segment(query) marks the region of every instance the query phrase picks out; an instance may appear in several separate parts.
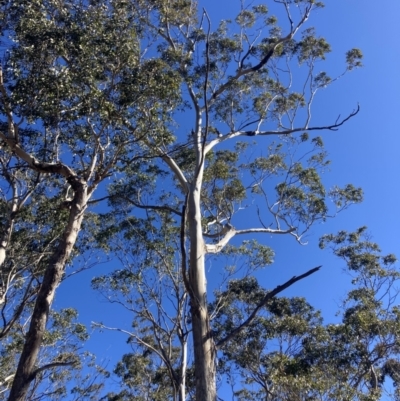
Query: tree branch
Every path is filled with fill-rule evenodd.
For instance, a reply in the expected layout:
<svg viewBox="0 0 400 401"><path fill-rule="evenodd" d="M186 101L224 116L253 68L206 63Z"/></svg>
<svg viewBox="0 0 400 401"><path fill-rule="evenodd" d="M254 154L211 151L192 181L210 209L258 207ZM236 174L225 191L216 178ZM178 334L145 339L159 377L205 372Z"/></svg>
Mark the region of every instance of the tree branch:
<svg viewBox="0 0 400 401"><path fill-rule="evenodd" d="M295 28L290 30L292 31L289 34L283 38L279 39L271 48L258 64L255 65L246 69L239 69L236 74L223 84L219 88L215 90L208 102L208 105L211 105L231 84L233 82L237 81L241 77L248 74L256 72L266 65L271 58L274 54L275 50L282 44L292 39L303 24L308 20L312 8L311 4L306 10L302 18Z"/></svg>
<svg viewBox="0 0 400 401"><path fill-rule="evenodd" d="M25 151L21 147L13 138L9 138L8 136L1 132L0 133L0 138L5 142L9 149L17 155L21 160L25 161L30 168L38 172L48 174L58 174L68 178L76 175L74 171L69 167L61 163L52 163L42 162L38 161L35 157Z"/></svg>
<svg viewBox="0 0 400 401"><path fill-rule="evenodd" d="M340 126L341 126L354 116L357 115L360 110L360 106L357 104L357 109L352 112L345 118L339 121L340 115L335 123L327 126L323 126L309 127L308 126L290 129L285 130L265 131L252 130L244 131L237 131L226 134L219 137L209 142L205 148L206 153L210 151L213 147L220 143L233 138L241 136L261 136L278 135L282 135L286 136L294 133L308 131L324 130L337 131Z"/></svg>
<svg viewBox="0 0 400 401"><path fill-rule="evenodd" d="M62 367L75 365L79 362L76 360L75 361L67 362L56 362L45 365L35 370L32 374L30 379L31 381L41 372L45 370L50 369L57 367Z"/></svg>
<svg viewBox="0 0 400 401"><path fill-rule="evenodd" d="M169 156L169 155L164 153L160 156L164 162L168 165L171 170L180 183L184 194L188 194L188 187L189 185L187 180L182 171L176 163L174 159Z"/></svg>
<svg viewBox="0 0 400 401"><path fill-rule="evenodd" d="M203 234L205 237L212 238L223 236L223 238L216 244L205 244L207 254L208 253L217 253L221 251L229 242L235 235L255 233L285 234L290 234L296 229L292 227L286 230L275 229L267 228L254 228L250 229L236 230L231 224L226 224L223 228L220 233L214 234Z"/></svg>
<svg viewBox="0 0 400 401"><path fill-rule="evenodd" d="M260 309L266 305L268 301L275 297L278 294L295 283L311 275L319 270L323 266L319 266L314 268L299 276L295 276L283 284L278 286L273 290L266 294L262 301L257 305L253 311L245 321L240 325L234 329L226 336L216 343L216 347L221 347L235 336L250 324L255 318Z"/></svg>
<svg viewBox="0 0 400 401"><path fill-rule="evenodd" d="M136 342L146 347L150 350L155 353L164 361L164 359L163 355L159 350L137 336L133 333L123 329L106 326L104 324L91 321L92 325L92 326L101 328L102 329L107 329L107 330L120 332L124 334L127 334L130 338L134 338Z"/></svg>
<svg viewBox="0 0 400 401"><path fill-rule="evenodd" d="M0 382L0 386L2 386L6 384L6 383L10 381L14 378L15 374L12 374L4 378L3 382Z"/></svg>
<svg viewBox="0 0 400 401"><path fill-rule="evenodd" d="M167 205L158 206L154 205L146 205L140 204L134 201L128 197L122 195L116 194L114 195L110 195L100 198L88 201L87 204L89 205L101 202L101 201L116 198L124 199L125 200L136 207L143 209L147 209L164 211L168 211L179 216L182 216L181 212Z"/></svg>
<svg viewBox="0 0 400 401"><path fill-rule="evenodd" d="M136 207L143 209L147 209L164 211L168 211L182 217L182 213L176 210L169 206L165 205L160 206L150 205L144 205L137 203L128 197L121 195L116 195L114 196L110 196L110 198L114 197L117 198L117 197L125 200Z"/></svg>

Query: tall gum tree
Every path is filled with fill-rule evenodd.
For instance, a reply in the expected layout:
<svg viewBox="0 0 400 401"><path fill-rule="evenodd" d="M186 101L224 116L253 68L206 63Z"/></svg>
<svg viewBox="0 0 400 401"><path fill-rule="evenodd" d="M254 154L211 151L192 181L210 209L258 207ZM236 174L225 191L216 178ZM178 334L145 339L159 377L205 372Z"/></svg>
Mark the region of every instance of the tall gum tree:
<svg viewBox="0 0 400 401"><path fill-rule="evenodd" d="M125 326L113 327L106 326L108 318L104 317L103 323L97 323L99 327L118 331L129 336L128 343L131 349L117 365L115 372L121 379L121 385L117 394L109 394L109 399L145 399L149 397L155 400L185 400L192 387L187 379L191 365L190 348L190 317L188 311L188 296L182 280L179 258L180 240L180 227L176 225L166 207L163 211L161 199L157 210L148 210L144 216L127 216L125 203L129 199L129 191L124 191L128 196L124 199L116 198L121 215L116 218L117 210L103 217L103 226L109 226L97 239L101 245L117 256L120 262L118 268L107 275L96 277L92 282L93 287L103 295L105 299L123 308L127 317L132 317L132 329Z"/></svg>
<svg viewBox="0 0 400 401"><path fill-rule="evenodd" d="M119 170L123 160L135 161L144 154L139 140L150 129L156 130L164 106L155 107L161 99L168 97L170 104L174 102L174 94L169 93L169 86L158 91L157 80L147 81L146 89L136 83L129 88L129 100L121 85L128 77L141 76L141 61L136 31L133 21L131 4L123 1L114 1L102 3L71 1L18 1L1 4L1 40L3 48L0 76L0 101L1 123L0 131L2 175L12 189L12 196L3 200L2 207L9 214L1 230L0 257L3 285L1 298L5 306L15 291L10 279L24 288L19 306L6 322L2 333L7 334L10 327L24 314L29 326L28 330L22 329L24 343L8 397L10 401L25 399L34 380L46 371L76 363L76 357L40 365L39 355L46 333L46 326L55 292L65 275L67 264L85 248L77 246L90 203L97 203L93 196L101 183ZM20 228L24 218L32 231L38 229L35 240L29 240L37 248L30 250L33 256L37 250L41 269L34 270L39 260L26 260L25 268L17 269L13 264L14 250L22 247L15 242L23 237L12 232L17 220ZM145 66L153 78L162 75L162 66L150 62ZM29 221L29 210L36 210L38 221ZM149 117L147 110L157 107L157 111ZM34 305L32 312L25 307L28 302ZM22 178L26 178L26 185L21 185ZM47 220L40 226L40 218ZM40 198L40 204L31 203ZM159 135L160 142L166 139Z"/></svg>
<svg viewBox="0 0 400 401"><path fill-rule="evenodd" d="M49 0L19 0L2 4L2 42L9 50L4 54L0 81L2 124L0 135L3 151L16 157L24 168L58 182L53 190L43 192L56 209L61 207L66 213L60 216L61 234L54 243L41 277L29 328L8 400L23 400L35 375L52 365L36 367L38 353L42 342L52 300L73 253L90 203L97 203L92 194L106 178L113 176L123 181L135 176L134 205L139 209L156 210L141 195L139 183L154 180L159 171L149 162L154 158L161 160L175 177L180 193L175 192L176 203L180 209L182 280L190 300L193 339L196 400L216 400L215 363L216 347L210 327L205 266L206 254L220 254L235 236L259 233L292 235L299 241L312 224L331 216L325 201L330 196L339 210L361 199L361 191L351 186L325 191L318 174L327 163L323 151L297 162L293 156L279 153L279 143L269 148L267 157L260 157L245 164L240 152L245 150L239 143L233 152L231 144L240 138L275 137L294 146L311 142L312 147L322 147L321 138L309 138L308 132L336 129L359 111L325 126L311 126L311 105L318 90L334 82L326 73L314 71L314 66L330 49L328 43L305 25L314 9L323 5L313 1L274 1L282 10L285 23L281 28L265 6L242 6L233 25L223 20L216 30L212 30L209 14L194 2L185 0L158 1L134 0L87 1ZM269 217L260 212L260 227L239 229L234 227L234 216L241 202L253 193L261 198ZM192 115L191 127L183 140L177 126L177 118L181 112ZM352 50L347 53L347 71L360 65L361 51ZM2 235L1 256L7 264L11 220L8 229ZM290 67L293 63L301 64L306 72L298 85ZM265 185L278 171L280 180L267 190ZM316 268L278 288L276 293L316 270ZM255 308L246 321L250 322L259 309ZM206 174L212 170L216 180ZM238 327L232 333L238 333L242 328Z"/></svg>
<svg viewBox="0 0 400 401"><path fill-rule="evenodd" d="M340 77L330 78L327 73L315 71L316 63L324 59L331 46L307 24L313 10L323 7L322 3L313 1L275 1L271 4L279 8L283 21L281 27L265 5L242 5L234 22L222 20L213 31L211 15L194 1L152 1L132 1L138 23L143 29L141 35L144 47L154 44L147 54L153 62L162 64L166 72L175 75L183 101L178 109L170 109L162 132L150 131L143 141L150 154L159 157L172 174L179 192L174 192L176 206L181 212L181 244L182 280L190 300L191 327L193 342L196 400L216 401L216 350L247 326L269 298L263 300L238 327L216 344L213 338L208 307L205 263L207 255L220 254L234 237L253 234L291 235L299 242L313 224L324 220L353 203L361 201L361 190L350 185L326 191L319 176L328 163L321 138L310 136L315 131L334 131L358 113L358 107L344 118L319 126L311 125L312 105L317 92L335 82ZM160 203L151 204L140 187L129 184L128 176L125 183L113 188L112 198L131 196L126 202L148 212L161 207ZM259 219L259 227L235 228L235 217L245 199L258 196L256 215ZM246 145L238 142L240 138L264 142L267 137L277 139L276 143L269 142L266 155L246 159ZM361 51L354 49L346 53L346 66L342 75L361 65ZM275 295L295 282L315 272L315 268L275 289L269 296ZM171 144L156 142L157 136L166 131L178 137ZM178 126L182 112L191 119L190 126L184 134ZM293 65L301 65L303 73L293 73ZM299 154L298 149L303 143L312 146ZM327 199L333 200L336 210L329 210ZM288 146L291 150L284 154L281 146ZM148 109L148 116L156 110Z"/></svg>
<svg viewBox="0 0 400 401"><path fill-rule="evenodd" d="M397 336L399 332L398 309L398 288L399 272L395 265L396 257L392 254L384 255L368 233L365 226L353 232L342 231L334 235L324 235L320 240L320 248L329 247L341 260L338 267L343 267L348 277L349 290L338 305L337 319L332 323L324 322L320 312L315 310L304 298L274 297L265 304L260 314L236 336L222 346L219 360L220 370L229 378L233 399L274 401L279 400L367 400L398 399L398 380L399 352ZM233 328L245 319L249 310L254 309L269 292L261 288L254 277L231 280L226 290L216 294L215 304L220 306L213 321L216 342L230 334Z"/></svg>

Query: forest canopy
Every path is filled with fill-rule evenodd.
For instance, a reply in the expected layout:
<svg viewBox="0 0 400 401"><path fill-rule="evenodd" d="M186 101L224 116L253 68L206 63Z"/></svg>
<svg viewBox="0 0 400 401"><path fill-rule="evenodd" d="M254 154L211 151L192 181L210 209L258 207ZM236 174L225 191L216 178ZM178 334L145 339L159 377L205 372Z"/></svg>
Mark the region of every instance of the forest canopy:
<svg viewBox="0 0 400 401"><path fill-rule="evenodd" d="M396 302L398 273L393 255L383 255L364 228L325 235L319 242L346 262L353 286L340 309L338 324L327 324L305 297L284 297L282 291L318 272L321 266L299 266L299 271L273 288L264 288L257 273L273 263L275 254L270 237L287 237L301 247L314 225L325 222L363 199L362 189L352 184L327 186L324 179L330 163L323 139L325 132L336 132L361 110L357 103L352 110L332 110L332 118L322 124L313 116L317 93L336 83L338 79L362 66L362 51L354 47L342 55L342 72L331 76L325 62L331 47L310 22L324 4L313 0L276 0L263 4L237 1L236 18L213 21L212 11L191 0L19 0L1 3L0 146L0 399L11 401L34 400L216 400L228 396L236 400L380 400L389 380L398 398L399 311ZM70 276L93 267L92 287L133 323L108 326L106 315L94 328L122 332L131 349L114 368L108 369L84 348L91 330L79 321L79 308L52 308L56 291ZM106 261L110 267L105 274L97 274L93 266ZM118 380L118 390L107 382ZM78 290L73 296L85 302Z"/></svg>

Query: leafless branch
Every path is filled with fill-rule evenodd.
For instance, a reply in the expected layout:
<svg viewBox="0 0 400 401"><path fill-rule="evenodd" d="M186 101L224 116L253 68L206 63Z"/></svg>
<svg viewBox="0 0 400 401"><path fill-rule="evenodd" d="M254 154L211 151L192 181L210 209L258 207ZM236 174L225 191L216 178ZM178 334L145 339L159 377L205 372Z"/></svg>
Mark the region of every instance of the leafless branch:
<svg viewBox="0 0 400 401"><path fill-rule="evenodd" d="M321 126L309 127L307 126L284 130L266 131L249 130L247 131L237 131L226 134L219 137L215 139L208 143L205 149L206 153L210 151L213 147L222 142L236 137L243 136L261 136L280 135L287 136L298 132L311 131L320 131L324 130L337 131L339 127L346 123L349 120L356 115L357 115L360 110L360 106L357 104L357 109L352 112L345 118L340 121L340 115L335 123L330 125L325 126Z"/></svg>
<svg viewBox="0 0 400 401"><path fill-rule="evenodd" d="M254 320L261 308L262 308L272 299L278 294L295 283L311 275L319 270L323 266L319 266L314 268L299 276L295 276L283 284L278 286L273 290L266 294L262 301L257 305L253 311L245 321L240 325L234 329L217 343L216 347L220 348L250 324Z"/></svg>
<svg viewBox="0 0 400 401"><path fill-rule="evenodd" d="M75 361L65 362L56 362L48 364L45 365L37 369L32 373L31 380L35 380L33 379L41 372L45 370L51 369L57 367L62 367L71 366L75 365L79 363L76 359Z"/></svg>
<svg viewBox="0 0 400 401"><path fill-rule="evenodd" d="M267 228L254 228L250 229L236 230L231 224L226 224L221 232L217 234L202 234L206 237L212 237L210 238L221 236L223 235L223 238L216 244L205 244L207 254L208 253L217 253L221 251L229 242L235 235L249 234L258 233L281 234L290 234L296 229L292 227L286 230L275 229Z"/></svg>

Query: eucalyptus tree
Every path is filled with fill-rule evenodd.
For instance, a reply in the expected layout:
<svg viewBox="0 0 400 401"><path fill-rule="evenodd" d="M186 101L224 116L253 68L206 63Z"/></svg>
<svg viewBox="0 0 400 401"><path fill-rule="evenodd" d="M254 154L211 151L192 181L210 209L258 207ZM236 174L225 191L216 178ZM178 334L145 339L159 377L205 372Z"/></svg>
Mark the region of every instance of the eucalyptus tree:
<svg viewBox="0 0 400 401"><path fill-rule="evenodd" d="M46 247L41 247L39 243L51 243L58 234L55 226L53 231L45 232L43 225L32 207L27 207L28 204L35 204L37 209L41 208L40 194L43 190L43 180L40 174L33 174L18 162L12 155L1 152L0 159L1 169L0 173L1 179L1 236L0 255L1 277L1 293L0 302L2 310L2 328L0 334L0 338L5 338L12 328L13 324L21 318L27 304L37 292L34 285L35 275L40 274L40 263L46 255ZM24 218L20 217L22 209L24 209ZM11 257L6 257L6 250Z"/></svg>
<svg viewBox="0 0 400 401"><path fill-rule="evenodd" d="M67 308L57 312L52 311L49 316L49 320L38 355L37 366L32 378L32 382L25 399L34 400L62 400L68 397L71 401L82 399L83 395L87 399L99 399L104 385L104 379L108 374L103 368L95 364L95 357L83 349L82 345L89 338L85 326L77 322L77 311L71 308ZM1 370L0 377L0 400L8 400L9 390L14 378L19 357L23 347L25 334L24 323L17 322L8 336L1 340L0 361Z"/></svg>
<svg viewBox="0 0 400 401"><path fill-rule="evenodd" d="M120 213L110 213L102 216L102 226L109 227L98 234L97 239L100 245L118 257L121 267L110 273L92 280L93 287L103 295L105 299L123 308L127 317L132 319L132 327L110 327L106 325L107 317L97 327L116 330L128 335L128 341L131 351L122 358L114 371L121 380L121 387L118 393L109 394L109 400L145 400L150 398L156 400L186 400L188 386L187 379L190 367L189 337L190 331L188 296L181 278L181 268L177 258L180 247L179 229L168 212L159 206L156 211L150 210L141 216L129 216L125 207L121 207L129 198L118 197L114 202L121 209ZM140 186L143 195L147 183Z"/></svg>
<svg viewBox="0 0 400 401"><path fill-rule="evenodd" d="M46 265L49 261L49 251L60 234L60 225L53 217L54 212L49 201L43 194L47 183L47 188L51 188L51 183L45 180L40 173L33 172L21 163L13 155L3 151L0 156L1 170L1 206L2 210L1 233L2 237L1 290L1 319L0 342L2 372L0 381L2 385L1 394L5 396L15 374L16 365L24 336L25 328L29 321L32 311L32 305L39 289L41 277Z"/></svg>
<svg viewBox="0 0 400 401"><path fill-rule="evenodd" d="M1 227L3 258L0 273L1 280L0 371L0 400L6 400L15 375L26 332L26 328L29 324L35 299L40 288L41 280L56 242L62 233L64 224L68 211L54 206L57 197L50 198L45 194L56 190L60 180L50 180L44 175L33 171L9 152L1 152L0 157L1 168L0 172L1 204ZM102 387L97 381L96 367L90 356L81 351L82 346L88 336L85 327L76 322L77 312L71 309L50 313L48 327L44 335L38 356L37 368L32 376L32 384L27 395L28 399L63 399L71 386L75 386L75 393L82 391L91 397ZM86 247L87 236L79 239L74 254ZM83 365L91 370L92 375L90 379L82 373ZM76 269L73 274L86 266L82 263L81 267Z"/></svg>
<svg viewBox="0 0 400 401"><path fill-rule="evenodd" d="M338 210L361 200L361 191L350 185L326 191L318 175L328 164L320 137L311 138L309 133L322 130L335 130L357 113L358 108L342 120L337 119L325 126L313 126L311 120L312 103L318 90L334 82L325 72L315 72L315 66L330 50L329 44L306 24L313 10L323 5L312 0L273 2L282 8L284 22L280 26L264 5L242 6L233 24L223 20L213 32L209 13L199 11L195 2L184 0L159 1L141 0L78 1L72 0L19 0L2 3L2 43L8 50L3 54L0 81L2 125L0 136L5 158L14 157L24 170L52 182L41 191L55 213L48 219L50 226L57 225L59 233L53 240L47 239L43 269L32 297L34 307L9 399L23 400L36 373L42 368L36 364L54 294L63 277L67 264L82 250L76 246L91 202L96 204L93 194L106 179L116 177L109 199L123 199L137 209L173 215L176 220L160 221L157 226L175 225L179 234L178 250L182 288L179 293L190 301L190 328L193 338L196 399L216 400L215 369L216 346L210 324L205 265L206 255L219 255L234 237L259 233L274 235L287 234L299 241L312 225L337 212L328 209L327 198L331 198ZM258 227L235 228L237 215L253 196ZM266 154L258 153L254 159L237 139L250 137L267 148ZM6 264L10 257L12 222L2 234L1 252ZM355 49L347 52L344 73L360 65L361 52ZM192 119L186 133L178 124L183 112ZM157 174L173 193L168 195L157 193L162 181L155 181ZM298 76L291 72L292 63L303 65L305 73ZM260 308L260 303L246 320L250 323ZM17 216L25 210L23 204L17 203ZM269 137L276 137L277 143L268 142ZM233 329L233 336L245 326ZM40 188L33 187L32 197Z"/></svg>
<svg viewBox="0 0 400 401"><path fill-rule="evenodd" d="M159 102L166 97L171 105L176 97L173 85L162 86L160 92L157 77L163 75L163 64L156 62L143 62L135 25L132 18L132 6L124 1L109 2L19 0L1 3L2 23L1 27L2 63L0 71L1 155L3 178L13 193L2 197L2 208L8 216L2 224L0 251L2 267L2 300L16 305L15 312L5 319L5 329L21 317L27 320L21 328L23 345L8 400L24 400L37 375L55 367L52 363L40 366L38 356L46 334L45 330L55 292L65 275L67 265L87 246L89 233L77 238L85 224L84 220L96 189L119 168L123 159L133 163L143 155L139 142L141 137L165 123L160 121L166 105ZM142 76L142 71L152 74L153 82L147 82L146 91L138 85L131 85L127 99L124 82L135 75ZM69 366L75 359L58 361L57 366ZM154 141L166 141L161 133ZM33 307L32 313L25 308L28 304ZM155 110L151 116L147 113L148 108ZM24 246L27 253L23 258Z"/></svg>
<svg viewBox="0 0 400 401"><path fill-rule="evenodd" d="M320 242L321 247L329 246L338 257L346 261L345 271L351 280L352 286L340 306L338 323L324 323L320 314L304 298L272 298L263 307L260 314L237 336L223 345L219 365L231 385L233 399L242 400L347 400L362 400L377 401L388 395L393 399L399 398L399 317L398 302L400 273L395 264L396 258L393 254L383 255L376 243L372 242L364 227L354 232L340 232L335 235L325 235ZM227 289L217 294L214 304L221 305L213 322L216 341L225 336L269 293L262 289L254 278L231 281Z"/></svg>
<svg viewBox="0 0 400 401"><path fill-rule="evenodd" d="M326 359L331 369L329 373L336 381L334 388L338 395L345 389L352 399L367 400L378 400L389 392L393 399L399 399L399 382L400 348L399 336L400 332L399 315L399 287L400 273L396 265L396 257L392 254L385 255L367 232L365 226L353 232L342 231L335 235L326 235L320 239L320 247L329 246L337 256L345 261L353 287L348 293L341 308L342 323L334 325L328 325L327 330L329 336L321 345L307 341L304 348L318 367L321 357ZM387 382L389 378L392 382L394 389L393 394ZM338 382L346 384L339 387Z"/></svg>
<svg viewBox="0 0 400 401"><path fill-rule="evenodd" d="M330 50L329 44L307 25L313 10L321 8L323 3L310 0L298 1L273 1L273 5L280 7L283 21L279 27L277 17L269 14L266 5L242 5L234 22L223 20L213 31L209 13L192 1L154 1L138 0L131 2L140 31L141 42L148 50L149 63L163 65L163 75L156 77L165 88L173 86L179 98L175 108L166 96L160 101L166 106L163 127L149 128L142 142L151 156L158 157L163 164L157 165L163 172L155 193L148 191L130 172L111 188L110 200L125 199L127 216L132 206L150 213L170 213L174 220L167 223L180 227L180 243L177 251L181 272L180 278L190 302L190 317L194 363L196 399L211 401L216 399L216 355L218 347L214 339L207 297L206 258L220 255L230 242L240 236L260 234L293 236L299 243L312 225L361 200L361 190L350 185L326 191L319 176L328 164L321 137L312 137L313 132L326 130L335 131L358 112L358 107L345 117L324 125L312 126L312 105L317 92L336 81L325 72L316 71L316 63L322 61ZM152 84L152 69L139 74L131 74L124 82L124 95L131 100L132 86L140 86L145 93ZM361 51L354 49L347 52L343 74L361 65ZM250 311L245 324L234 327L226 342L239 333L252 321L262 307L262 303ZM239 228L239 215L253 212L256 219L248 218L250 226ZM142 112L149 118L159 111L156 106ZM283 285L281 289L314 272L316 268ZM264 151L250 150L249 140L258 144ZM293 65L303 67L303 74L292 72ZM328 207L327 199L333 200L333 210Z"/></svg>

